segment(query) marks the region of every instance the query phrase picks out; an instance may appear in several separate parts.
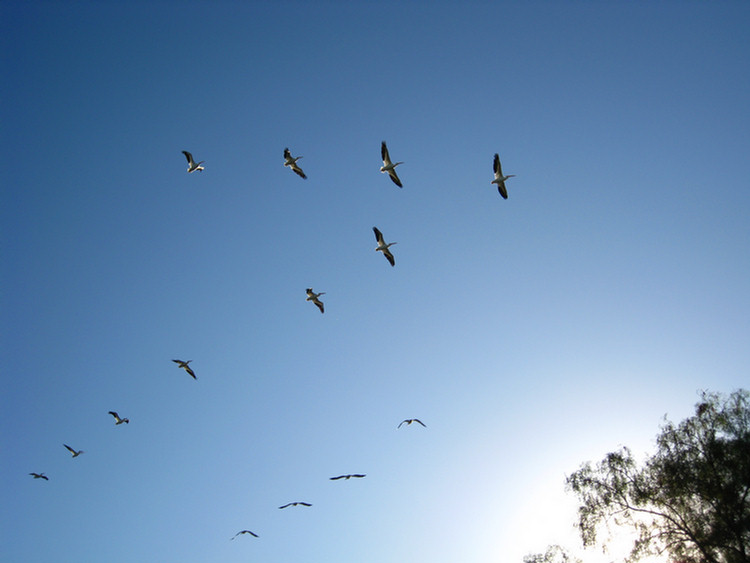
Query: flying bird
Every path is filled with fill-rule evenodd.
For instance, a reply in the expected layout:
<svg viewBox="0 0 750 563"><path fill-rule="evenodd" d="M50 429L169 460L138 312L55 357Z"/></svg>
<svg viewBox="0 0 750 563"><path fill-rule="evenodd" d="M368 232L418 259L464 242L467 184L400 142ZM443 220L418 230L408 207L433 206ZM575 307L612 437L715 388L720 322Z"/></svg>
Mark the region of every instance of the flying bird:
<svg viewBox="0 0 750 563"><path fill-rule="evenodd" d="M85 452L81 450L77 451L65 444L63 444L65 448L71 452L73 458L74 458L84 453Z"/></svg>
<svg viewBox="0 0 750 563"><path fill-rule="evenodd" d="M253 532L249 530L243 530L239 532L232 538L231 537L232 540L236 538L238 536L242 534L249 534L253 536L254 537L258 538L259 536Z"/></svg>
<svg viewBox="0 0 750 563"><path fill-rule="evenodd" d="M195 171L203 171L205 168L201 165L206 161L201 161L197 163L195 162L191 153L187 151L183 150L182 152L185 156L188 162L188 173L191 173Z"/></svg>
<svg viewBox="0 0 750 563"><path fill-rule="evenodd" d="M49 480L47 476L43 473L36 473L32 472L28 474L32 476L33 476L34 479L40 479Z"/></svg>
<svg viewBox="0 0 750 563"><path fill-rule="evenodd" d="M114 417L116 426L117 425L119 425L123 423L129 424L129 419L125 418L120 418L117 412L113 411L108 411L108 414L112 415Z"/></svg>
<svg viewBox="0 0 750 563"><path fill-rule="evenodd" d="M300 167L296 164L298 160L302 158L302 156L294 157L293 158L288 148L284 148L284 160L285 158L284 166L289 167L298 175L305 180L307 177Z"/></svg>
<svg viewBox="0 0 750 563"><path fill-rule="evenodd" d="M397 428L399 428L404 424L410 425L415 422L423 426L423 428L427 426L418 419L405 419L399 424Z"/></svg>
<svg viewBox="0 0 750 563"><path fill-rule="evenodd" d="M320 296L325 294L325 292L315 294L312 288L307 288L306 290L307 296L306 301L312 301L319 309L321 313L324 313L324 305L318 298Z"/></svg>
<svg viewBox="0 0 750 563"><path fill-rule="evenodd" d="M494 156L493 168L494 172L494 180L490 183L497 184L499 193L505 199L509 198L505 184L505 181L512 177L516 175L510 175L504 176L502 170L499 155L496 153Z"/></svg>
<svg viewBox="0 0 750 563"><path fill-rule="evenodd" d="M334 480L345 479L347 480L351 478L363 478L367 475L363 474L351 474L347 475L342 475L335 477L331 477L330 480Z"/></svg>
<svg viewBox="0 0 750 563"><path fill-rule="evenodd" d="M381 154L383 162L383 165L380 169L381 173L388 173L388 174L392 180L399 188L403 187L401 182L395 170L396 167L404 162L396 162L395 164L391 162L388 150L384 140L381 145Z"/></svg>
<svg viewBox="0 0 750 563"><path fill-rule="evenodd" d="M307 507L313 506L311 504L304 502L292 502L277 508L282 509L292 506L297 506L299 505Z"/></svg>
<svg viewBox="0 0 750 563"><path fill-rule="evenodd" d="M375 227L373 227L373 231L375 234L378 245L375 249L375 251L379 251L383 253L383 254L391 265L391 266L395 266L395 260L392 254L388 248L398 242L386 243L381 232Z"/></svg>
<svg viewBox="0 0 750 563"><path fill-rule="evenodd" d="M189 375L195 379L197 379L197 378L194 372L189 366L188 364L192 362L192 360L184 361L176 359L171 360L179 365L178 366L178 367L184 369Z"/></svg>

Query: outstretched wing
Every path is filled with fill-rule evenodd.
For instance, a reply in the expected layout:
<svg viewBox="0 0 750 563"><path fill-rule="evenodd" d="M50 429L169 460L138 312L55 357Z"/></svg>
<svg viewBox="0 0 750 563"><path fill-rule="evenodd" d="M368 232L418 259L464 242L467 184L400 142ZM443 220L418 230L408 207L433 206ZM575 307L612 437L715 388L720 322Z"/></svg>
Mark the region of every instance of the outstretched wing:
<svg viewBox="0 0 750 563"><path fill-rule="evenodd" d="M386 165L390 164L390 159L388 150L385 141L382 141L381 146L381 156L384 163L384 165Z"/></svg>
<svg viewBox="0 0 750 563"><path fill-rule="evenodd" d="M187 160L187 161L190 165L193 161L193 158L191 153L187 151L183 150L182 152L185 156Z"/></svg>
<svg viewBox="0 0 750 563"><path fill-rule="evenodd" d="M382 233L381 233L377 227L373 227L373 232L375 233L376 239L379 244L382 244L384 241Z"/></svg>

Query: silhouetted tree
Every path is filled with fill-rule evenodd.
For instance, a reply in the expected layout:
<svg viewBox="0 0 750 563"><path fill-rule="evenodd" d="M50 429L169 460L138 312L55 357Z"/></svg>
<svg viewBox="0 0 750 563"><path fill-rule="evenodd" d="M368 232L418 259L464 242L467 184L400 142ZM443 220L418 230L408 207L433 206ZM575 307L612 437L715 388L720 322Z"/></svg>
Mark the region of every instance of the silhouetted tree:
<svg viewBox="0 0 750 563"><path fill-rule="evenodd" d="M581 563L581 560L569 554L565 549L558 545L552 545L547 548L546 553L530 554L524 557L524 563Z"/></svg>
<svg viewBox="0 0 750 563"><path fill-rule="evenodd" d="M657 439L657 452L639 467L628 448L607 454L595 467L588 462L567 478L567 485L580 499L578 527L585 547L597 543L597 534L611 522L632 527L637 533L628 561L634 561L647 554L668 553L672 560L682 563L749 563L750 557L750 393L741 389L727 397L715 393L703 392L693 415L677 425L666 420Z"/></svg>

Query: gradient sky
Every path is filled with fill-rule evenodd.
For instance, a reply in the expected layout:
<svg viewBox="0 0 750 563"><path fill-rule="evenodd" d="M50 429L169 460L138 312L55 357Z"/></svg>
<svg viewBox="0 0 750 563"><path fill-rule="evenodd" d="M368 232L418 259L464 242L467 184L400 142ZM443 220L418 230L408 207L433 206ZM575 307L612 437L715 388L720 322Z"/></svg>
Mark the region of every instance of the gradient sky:
<svg viewBox="0 0 750 563"><path fill-rule="evenodd" d="M750 2L518 2L457 3L385 2L5 2L0 5L2 155L2 334L0 560L18 562L196 563L262 561L268 563L514 562L555 542L570 543L574 503L564 491L564 475L622 445L649 452L664 416L677 421L690 414L700 388L723 392L747 386L750 357ZM401 191L380 171L380 142L386 139L404 185ZM507 202L490 183L496 151L509 175ZM374 250L373 225L394 242L395 268ZM284 146L300 156L308 181L282 166ZM307 286L324 292L325 315L304 300ZM205 172L188 174L182 149L205 161ZM197 381L171 363L174 358L192 359ZM329 481L342 473L366 473L365 480ZM132 423L115 427L108 410L116 410ZM403 419L417 417L427 425L396 428ZM63 443L87 452L72 460ZM244 528L261 536L229 539ZM291 500L314 505L277 510ZM31 479L31 471L47 473L49 482Z"/></svg>

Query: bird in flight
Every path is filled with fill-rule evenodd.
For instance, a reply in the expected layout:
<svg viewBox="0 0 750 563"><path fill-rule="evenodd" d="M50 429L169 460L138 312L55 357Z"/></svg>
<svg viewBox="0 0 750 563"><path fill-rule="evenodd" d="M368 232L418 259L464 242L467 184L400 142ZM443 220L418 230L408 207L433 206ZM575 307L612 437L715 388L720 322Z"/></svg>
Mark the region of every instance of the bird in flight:
<svg viewBox="0 0 750 563"><path fill-rule="evenodd" d="M386 243L382 234L377 227L373 227L373 231L375 234L378 245L375 249L375 251L379 251L383 253L383 254L391 265L391 266L395 266L395 260L392 254L388 248L398 242Z"/></svg>
<svg viewBox="0 0 750 563"><path fill-rule="evenodd" d="M299 505L307 507L313 506L311 504L304 502L292 502L279 507L277 508L282 509L292 506L297 506Z"/></svg>
<svg viewBox="0 0 750 563"><path fill-rule="evenodd" d="M306 290L307 296L306 301L312 301L319 309L321 313L324 313L324 305L318 298L320 296L325 294L325 292L315 294L312 288L307 288Z"/></svg>
<svg viewBox="0 0 750 563"><path fill-rule="evenodd" d="M249 534L253 536L254 537L258 538L259 536L253 532L249 530L243 530L235 534L235 536L231 538L232 540L234 539L238 536L244 534Z"/></svg>
<svg viewBox="0 0 750 563"><path fill-rule="evenodd" d="M381 173L388 173L391 179L399 188L403 187L401 182L395 170L396 167L404 162L397 162L394 164L390 159L389 153L385 141L383 141L381 145L381 154L383 162L383 166L380 168Z"/></svg>
<svg viewBox="0 0 750 563"><path fill-rule="evenodd" d="M183 150L182 152L185 156L188 162L188 173L191 173L195 171L203 171L205 168L201 165L206 161L201 161L197 163L195 162L191 153L187 151Z"/></svg>
<svg viewBox="0 0 750 563"><path fill-rule="evenodd" d="M334 480L345 479L347 480L351 478L363 478L367 475L363 474L351 474L347 475L342 475L335 477L331 477L330 480Z"/></svg>
<svg viewBox="0 0 750 563"><path fill-rule="evenodd" d="M515 175L510 175L504 176L502 170L499 155L496 153L494 156L493 166L494 174L494 180L490 183L498 185L498 190L500 194L504 199L508 198L507 190L505 185L505 181L512 177L515 177Z"/></svg>
<svg viewBox="0 0 750 563"><path fill-rule="evenodd" d="M293 158L288 148L284 148L284 160L285 158L284 166L289 167L298 175L303 179L307 179L307 177L301 168L297 164L297 160L301 159L303 156L294 157Z"/></svg>
<svg viewBox="0 0 750 563"><path fill-rule="evenodd" d="M189 375L195 379L197 379L197 378L194 372L189 366L188 364L192 362L192 360L184 361L176 359L171 360L179 365L178 366L178 367L184 369Z"/></svg>
<svg viewBox="0 0 750 563"><path fill-rule="evenodd" d="M33 476L34 479L40 479L49 480L47 476L43 473L36 473L32 472L28 474L32 476Z"/></svg>
<svg viewBox="0 0 750 563"><path fill-rule="evenodd" d="M129 419L125 418L120 418L117 412L113 411L108 411L108 414L112 415L114 417L116 426L117 425L119 425L123 423L129 424Z"/></svg>
<svg viewBox="0 0 750 563"><path fill-rule="evenodd" d="M63 444L65 448L71 452L73 458L74 458L84 453L85 452L81 450L77 451L69 446L65 444Z"/></svg>
<svg viewBox="0 0 750 563"><path fill-rule="evenodd" d="M410 425L415 422L423 426L423 428L427 426L418 419L405 419L399 424L397 428L399 428L404 424Z"/></svg>

